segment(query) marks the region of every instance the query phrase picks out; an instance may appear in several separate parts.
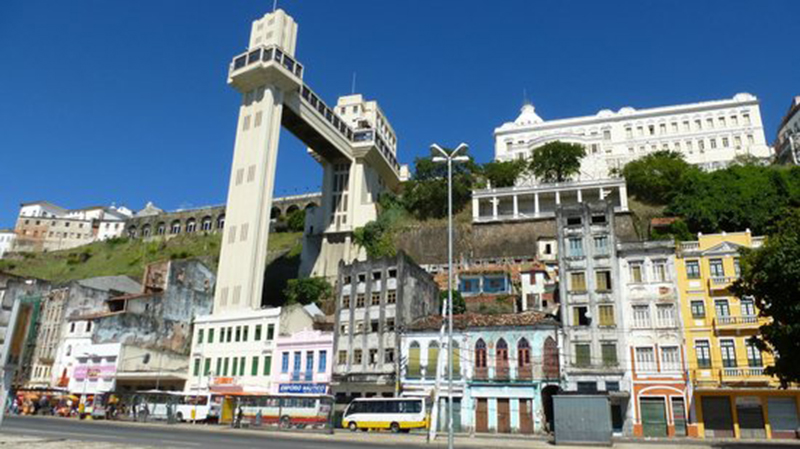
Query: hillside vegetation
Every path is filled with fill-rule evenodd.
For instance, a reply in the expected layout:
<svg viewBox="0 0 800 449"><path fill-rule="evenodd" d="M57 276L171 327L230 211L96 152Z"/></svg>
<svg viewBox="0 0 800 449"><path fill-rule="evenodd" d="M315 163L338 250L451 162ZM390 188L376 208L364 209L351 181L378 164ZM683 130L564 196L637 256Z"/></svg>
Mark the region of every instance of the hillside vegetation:
<svg viewBox="0 0 800 449"><path fill-rule="evenodd" d="M204 261L211 269L216 270L219 258L221 234L204 235L195 234L193 235L180 235L170 239L146 241L135 239L120 238L99 242L73 249L46 253L25 253L12 256L12 258L0 260L0 271L22 276L38 278L58 283L98 276L117 275L127 275L137 279L142 277L145 266L150 263L170 259L198 258ZM269 260L275 259L277 255L299 255L303 233L295 232L271 233L269 241Z"/></svg>

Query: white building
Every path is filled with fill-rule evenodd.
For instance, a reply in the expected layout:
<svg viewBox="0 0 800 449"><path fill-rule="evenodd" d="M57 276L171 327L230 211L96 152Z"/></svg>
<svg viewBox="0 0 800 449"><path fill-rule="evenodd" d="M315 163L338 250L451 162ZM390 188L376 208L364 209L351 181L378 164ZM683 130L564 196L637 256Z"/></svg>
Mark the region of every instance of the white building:
<svg viewBox="0 0 800 449"><path fill-rule="evenodd" d="M14 244L16 238L16 234L13 229L0 229L0 259L3 258L6 253L10 252Z"/></svg>
<svg viewBox="0 0 800 449"><path fill-rule="evenodd" d="M21 205L15 231L17 236L14 246L14 251L48 251L68 249L106 239L121 236L125 228L125 221L132 216L132 211L123 207L118 208L114 206L100 206L70 210L55 205L46 201L37 201Z"/></svg>
<svg viewBox="0 0 800 449"><path fill-rule="evenodd" d="M688 162L710 170L725 167L738 155L750 155L762 158L771 157L771 151L766 143L758 99L753 95L741 93L729 99L702 102L637 110L631 107L624 107L615 112L605 108L592 116L545 120L537 114L533 105L527 103L516 120L505 123L495 130L495 159L500 161L529 157L531 150L549 142L558 141L581 144L587 149L587 156L583 161L578 180L594 180L607 178L611 169L619 168L629 161L659 150L670 150L682 153Z"/></svg>
<svg viewBox="0 0 800 449"><path fill-rule="evenodd" d="M312 329L314 322L311 310L299 305L256 310L230 310L201 317L195 321L188 380L186 384L186 391L240 392L269 394L274 391L281 379L283 360L278 359L280 352L277 345L279 336L284 340L295 334Z"/></svg>
<svg viewBox="0 0 800 449"><path fill-rule="evenodd" d="M559 306L558 299L555 293L557 282L556 275L549 270L544 264L540 264L520 273L521 310L516 311L518 312L533 311L557 314Z"/></svg>
<svg viewBox="0 0 800 449"><path fill-rule="evenodd" d="M774 145L777 158L780 162L789 164L800 165L800 96L795 96L779 127L776 140Z"/></svg>
<svg viewBox="0 0 800 449"><path fill-rule="evenodd" d="M618 243L617 248L619 269L621 306L626 330L628 348L626 365L632 383L630 409L633 435L654 436L653 428L661 436L667 437L667 425L672 426L675 435L686 435L686 413L689 398L686 389L684 343L676 281L675 260L675 244L671 241L647 241L643 242ZM660 420L657 415L648 412L656 408L667 421Z"/></svg>

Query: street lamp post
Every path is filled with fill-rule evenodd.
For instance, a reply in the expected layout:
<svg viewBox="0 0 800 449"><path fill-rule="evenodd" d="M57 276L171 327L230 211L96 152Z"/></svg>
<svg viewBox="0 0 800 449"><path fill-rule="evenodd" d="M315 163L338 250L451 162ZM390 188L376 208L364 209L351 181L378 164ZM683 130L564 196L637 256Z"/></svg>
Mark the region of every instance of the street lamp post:
<svg viewBox="0 0 800 449"><path fill-rule="evenodd" d="M432 161L436 163L447 163L448 197L448 302L447 306L448 324L448 419L447 423L448 433L448 448L452 449L454 445L453 412L453 295L453 225L452 198L452 168L453 162L466 162L470 158L464 155L458 156L459 152L467 150L468 146L462 142L453 150L449 152L436 144L432 144L431 148L443 156L433 156Z"/></svg>

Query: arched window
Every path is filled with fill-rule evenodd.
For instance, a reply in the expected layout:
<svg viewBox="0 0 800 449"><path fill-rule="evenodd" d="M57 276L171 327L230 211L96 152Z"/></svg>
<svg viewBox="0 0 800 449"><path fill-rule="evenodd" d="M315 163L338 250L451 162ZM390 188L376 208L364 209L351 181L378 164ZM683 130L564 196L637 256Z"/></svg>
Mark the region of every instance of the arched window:
<svg viewBox="0 0 800 449"><path fill-rule="evenodd" d="M152 233L151 226L150 224L144 224L146 225L142 226L142 232L141 230L142 236L143 237L149 237L151 234Z"/></svg>
<svg viewBox="0 0 800 449"><path fill-rule="evenodd" d="M555 341L552 337L548 337L545 341L543 347L543 374L546 379L557 379L560 377L559 358L557 343Z"/></svg>
<svg viewBox="0 0 800 449"><path fill-rule="evenodd" d="M483 339L479 339L475 345L475 368L487 368L487 353L486 344Z"/></svg>
<svg viewBox="0 0 800 449"><path fill-rule="evenodd" d="M277 207L272 207L270 217L272 219L278 219L281 215L281 209Z"/></svg>
<svg viewBox="0 0 800 449"><path fill-rule="evenodd" d="M166 231L166 224L163 222L159 222L157 226L157 230L156 231L157 235L164 235Z"/></svg>
<svg viewBox="0 0 800 449"><path fill-rule="evenodd" d="M318 207L319 206L315 203L312 202L307 204L306 205L304 208L306 210L310 210L310 209Z"/></svg>
<svg viewBox="0 0 800 449"><path fill-rule="evenodd" d="M135 238L137 235L137 230L135 226L130 226L128 229L128 234L130 238Z"/></svg>
<svg viewBox="0 0 800 449"><path fill-rule="evenodd" d="M291 215L292 213L300 209L299 208L297 205L292 205L288 207L286 213L287 216Z"/></svg>
<svg viewBox="0 0 800 449"><path fill-rule="evenodd" d="M436 377L437 369L438 365L439 345L437 341L431 341L428 346L426 372L426 378L432 379Z"/></svg>
<svg viewBox="0 0 800 449"><path fill-rule="evenodd" d="M420 346L418 342L412 341L409 347L408 361L407 368L407 378L419 378L421 374L420 357Z"/></svg>
<svg viewBox="0 0 800 449"><path fill-rule="evenodd" d="M223 214L217 218L217 229L222 229L224 228L225 220L225 215Z"/></svg>
<svg viewBox="0 0 800 449"><path fill-rule="evenodd" d="M201 230L204 231L210 231L212 228L212 219L210 216L206 216L202 218L201 226Z"/></svg>
<svg viewBox="0 0 800 449"><path fill-rule="evenodd" d="M189 233L194 233L196 230L196 221L193 217L187 221L186 228L186 232Z"/></svg>
<svg viewBox="0 0 800 449"><path fill-rule="evenodd" d="M521 338L517 345L517 349L518 367L530 367L530 346L528 340L525 338Z"/></svg>
<svg viewBox="0 0 800 449"><path fill-rule="evenodd" d="M508 346L505 340L501 338L496 344L495 353L495 379L508 379L509 374L508 365Z"/></svg>
<svg viewBox="0 0 800 449"><path fill-rule="evenodd" d="M170 233L173 234L179 234L181 231L181 222L178 220L174 220L176 221L173 221L170 227Z"/></svg>

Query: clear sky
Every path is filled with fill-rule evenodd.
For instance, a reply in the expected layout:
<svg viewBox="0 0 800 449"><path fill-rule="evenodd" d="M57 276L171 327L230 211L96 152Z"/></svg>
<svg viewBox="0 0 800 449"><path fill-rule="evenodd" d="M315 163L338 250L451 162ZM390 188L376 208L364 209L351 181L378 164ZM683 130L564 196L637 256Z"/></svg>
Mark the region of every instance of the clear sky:
<svg viewBox="0 0 800 449"><path fill-rule="evenodd" d="M544 119L584 115L628 105L639 108L732 97L736 92L749 92L759 97L769 143L793 95L800 95L800 57L797 34L800 1L482 1L378 1L282 0L279 4L299 22L297 58L306 66L305 80L332 105L338 96L350 93L353 72L357 72L357 91L379 102L398 134L400 162L410 163L434 142L450 145L465 141L480 162L492 159L494 127L517 117L524 88ZM247 46L251 21L272 9L272 1L208 1L4 0L0 10L0 227L13 227L20 202L46 199L68 208L113 203L139 210L148 200L167 210L225 202L239 97L225 82L229 60ZM281 138L276 195L318 190L322 173L297 140L284 131Z"/></svg>

